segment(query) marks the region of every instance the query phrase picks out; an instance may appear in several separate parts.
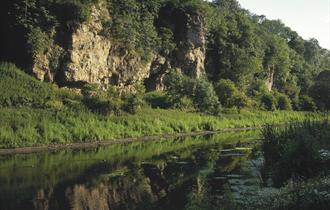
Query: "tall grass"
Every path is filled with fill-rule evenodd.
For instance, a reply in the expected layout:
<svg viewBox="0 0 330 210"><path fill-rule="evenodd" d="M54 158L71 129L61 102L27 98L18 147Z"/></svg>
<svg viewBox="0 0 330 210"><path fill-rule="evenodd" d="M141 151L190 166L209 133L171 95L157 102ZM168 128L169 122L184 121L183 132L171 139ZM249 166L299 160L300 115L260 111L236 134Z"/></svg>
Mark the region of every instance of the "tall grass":
<svg viewBox="0 0 330 210"><path fill-rule="evenodd" d="M272 124L276 124L294 121L303 121L306 117L306 113L298 112L249 112L247 111L240 114L223 114L219 116L214 116L195 113L188 113L176 110L167 110L146 108L139 111L136 115L125 114L118 116L104 116L93 113L87 110L83 112L78 112L70 110L66 110L58 111L50 109L35 109L34 108L4 108L0 109L0 148L10 148L26 146L31 146L47 144L60 144L78 142L93 142L128 137L137 137L151 135L172 134L176 133L202 131L214 131L225 128L252 127L265 125L265 123ZM314 114L315 120L322 117L316 114Z"/></svg>
<svg viewBox="0 0 330 210"><path fill-rule="evenodd" d="M43 83L24 73L12 64L2 63L0 65L0 148L9 148L40 145L47 144L62 144L76 142L92 142L127 137L138 137L148 135L170 134L186 132L203 131L213 131L225 128L250 127L260 126L264 124L277 124L295 121L303 121L308 113L300 112L278 111L272 112L240 110L240 113L231 113L227 111L216 116L198 113L173 110L153 109L146 107L137 111L135 115L124 113L120 116L114 116L109 112L94 112L101 106L106 105L106 109L113 109L113 105L115 101L114 97L106 98L102 98L94 104L96 106L94 110L89 108L85 96L68 89L61 89L53 85L47 83ZM318 119L322 116L318 114L312 114L313 118ZM129 105L135 105L135 101ZM134 107L128 106L129 110Z"/></svg>
<svg viewBox="0 0 330 210"><path fill-rule="evenodd" d="M305 179L317 176L328 168L326 165L330 163L326 160L323 161L320 150L330 148L330 125L328 120L320 121L313 121L309 119L299 123L292 123L284 128L277 128L270 126L264 127L262 131L263 139L262 149L264 153L266 167L270 168L273 175L273 181L276 186L280 186L290 179L296 180L301 178Z"/></svg>

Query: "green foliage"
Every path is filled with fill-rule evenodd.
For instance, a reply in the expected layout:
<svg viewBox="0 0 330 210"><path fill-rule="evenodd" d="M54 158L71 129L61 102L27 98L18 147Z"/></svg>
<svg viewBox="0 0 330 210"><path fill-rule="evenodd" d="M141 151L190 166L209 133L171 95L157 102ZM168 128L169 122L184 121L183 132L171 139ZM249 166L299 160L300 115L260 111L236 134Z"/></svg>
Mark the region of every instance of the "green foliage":
<svg viewBox="0 0 330 210"><path fill-rule="evenodd" d="M263 139L262 150L263 150L266 163L266 167L270 168L273 175L274 184L278 187L290 179L305 178L309 178L317 176L321 172L326 169L323 167L325 163L323 163L319 150L323 148L329 148L329 137L330 125L328 121L320 122L305 121L304 123L300 123L292 124L284 129L280 129L269 126L264 127L263 132Z"/></svg>
<svg viewBox="0 0 330 210"><path fill-rule="evenodd" d="M299 97L299 109L305 111L316 111L317 109L317 107L313 99L313 98L310 97L305 95L303 95Z"/></svg>
<svg viewBox="0 0 330 210"><path fill-rule="evenodd" d="M253 198L246 201L244 207L241 208L251 210L260 209L264 210L268 209L277 210L300 210L323 209L327 209L330 204L330 196L328 190L330 186L330 180L329 176L326 176L306 181L294 182L290 182L279 190L262 190L256 193L257 194Z"/></svg>
<svg viewBox="0 0 330 210"><path fill-rule="evenodd" d="M247 107L250 105L250 101L246 95L240 91L239 91L235 85L231 80L227 80L221 79L215 86L215 90L220 101L222 105L223 106L229 108L236 107L240 109L240 108Z"/></svg>
<svg viewBox="0 0 330 210"><path fill-rule="evenodd" d="M47 34L44 32L38 27L32 29L31 30L27 35L27 43L30 49L32 55L36 56L35 55L44 53L50 43L50 40Z"/></svg>
<svg viewBox="0 0 330 210"><path fill-rule="evenodd" d="M169 108L171 105L167 96L165 92L159 91L154 91L145 94L144 99L148 105L149 104L152 108Z"/></svg>
<svg viewBox="0 0 330 210"><path fill-rule="evenodd" d="M90 97L96 94L97 94L97 93L99 90L99 85L95 84L86 84L82 87L81 92L84 97Z"/></svg>
<svg viewBox="0 0 330 210"><path fill-rule="evenodd" d="M277 105L277 101L275 97L270 93L265 93L260 96L260 100L262 108L263 108L269 111L272 111L276 110Z"/></svg>
<svg viewBox="0 0 330 210"><path fill-rule="evenodd" d="M86 84L82 89L82 93L84 96L83 102L90 110L96 113L105 115L114 114L119 115L121 111L122 101L118 93L115 89L109 88L108 92L101 90L100 89L98 85L94 84Z"/></svg>
<svg viewBox="0 0 330 210"><path fill-rule="evenodd" d="M148 0L144 1L138 0L106 0L110 16L102 19L103 30L102 34L112 40L125 50L133 54L141 57L143 61L150 61L153 54L159 54L166 57L169 61L173 59L182 47L187 47L185 32L186 28L194 27L194 18L197 14L207 28L206 35L206 69L209 80L214 84L221 79L229 79L234 82L236 87L251 96L247 90L251 90L255 81L264 81L274 74L274 88L287 95L295 103L293 108L297 108L298 94L307 95L309 89L312 85L315 78L322 70L329 70L330 56L329 51L321 48L316 39L304 40L295 32L278 20L269 20L262 16L253 15L241 8L237 0L216 1L210 2L199 0ZM11 5L7 5L3 12L8 14L8 20L11 20L10 27L21 27L22 36L26 37L26 43L33 55L43 53L49 45L51 39L56 39L61 44L65 41L58 38L65 34L70 34L78 24L90 18L92 5L98 3L98 0L51 0L47 1L39 0L13 0ZM180 13L184 26L178 26L174 17L162 17L162 10L176 11L168 14ZM317 103L322 109L326 109L327 103L318 99ZM326 87L315 84L312 90ZM236 97L243 100L243 95ZM321 92L319 89L313 92Z"/></svg>
<svg viewBox="0 0 330 210"><path fill-rule="evenodd" d="M291 100L290 99L287 95L279 93L278 93L274 96L276 96L277 101L276 105L277 103L277 109L282 110L292 110Z"/></svg>
<svg viewBox="0 0 330 210"><path fill-rule="evenodd" d="M258 37L256 35L255 30L255 26L244 11L238 10L238 8L227 7L222 5L222 0L219 5L213 8L213 11L209 21L209 28L207 40L208 42L208 49L207 53L208 57L206 70L208 71L210 80L217 81L222 78L232 80L238 87L245 87L254 74L261 71L262 61L260 58L261 52L257 47L259 43Z"/></svg>
<svg viewBox="0 0 330 210"><path fill-rule="evenodd" d="M194 110L194 106L195 106L193 102L189 97L185 96L182 97L177 100L176 100L172 106L174 108L185 111L189 111Z"/></svg>
<svg viewBox="0 0 330 210"><path fill-rule="evenodd" d="M329 110L330 108L330 71L324 71L319 74L317 79L314 85L311 87L310 91L310 95L314 98L317 103L318 107L322 110Z"/></svg>
<svg viewBox="0 0 330 210"><path fill-rule="evenodd" d="M161 55L166 56L168 56L176 47L176 45L174 41L174 35L171 29L165 27L161 27L159 30L159 34L161 41L160 39L160 43L158 51Z"/></svg>
<svg viewBox="0 0 330 210"><path fill-rule="evenodd" d="M42 145L53 143L94 142L94 141L109 140L117 138L134 137L156 135L171 134L181 132L191 132L209 130L214 131L225 128L236 128L261 126L265 124L278 124L293 121L302 121L306 118L305 113L299 112L295 112L279 111L271 113L267 112L248 112L243 110L239 113L231 114L222 113L221 116L216 116L206 115L199 113L192 113L176 110L169 110L144 108L140 110L134 115L123 113L119 116L114 115L108 116L93 113L87 109L83 110L65 109L59 111L48 109L22 108L0 108L0 148L7 148ZM321 119L320 115L314 114L315 119Z"/></svg>
<svg viewBox="0 0 330 210"><path fill-rule="evenodd" d="M46 102L45 107L51 109L59 111L63 109L64 107L64 105L62 101L58 100L53 100Z"/></svg>
<svg viewBox="0 0 330 210"><path fill-rule="evenodd" d="M136 52L141 55L144 60L149 60L150 52L157 46L159 41L157 33L153 23L158 11L160 5L160 1L148 0L147 1L129 0L121 1L123 0L108 0L108 9L112 19L104 24L105 29L108 33L108 35L115 38L129 50L132 50Z"/></svg>
<svg viewBox="0 0 330 210"><path fill-rule="evenodd" d="M180 104L181 98L186 97L190 98L194 105L199 111L207 113L217 113L219 110L219 104L218 99L213 88L212 84L204 79L194 79L184 75L179 72L171 71L165 78L164 82L167 88L168 97L172 104Z"/></svg>
<svg viewBox="0 0 330 210"><path fill-rule="evenodd" d="M14 2L15 8L13 12L18 24L28 29L31 29L39 27L43 30L47 31L62 24L66 27L72 27L81 22L88 20L91 12L91 5L96 3L99 0L51 0L47 1L31 0L26 0L24 1L18 1Z"/></svg>
<svg viewBox="0 0 330 210"><path fill-rule="evenodd" d="M123 110L127 112L132 114L136 114L138 110L142 107L144 103L143 99L140 95L136 94L131 94L133 95L126 96L124 99Z"/></svg>
<svg viewBox="0 0 330 210"><path fill-rule="evenodd" d="M205 79L195 80L195 91L192 99L200 111L204 112L209 113L217 114L220 110L219 101L212 84L210 83Z"/></svg>
<svg viewBox="0 0 330 210"><path fill-rule="evenodd" d="M55 94L54 88L50 85L37 80L26 74L19 69L15 65L8 63L0 63L0 92L1 90L0 99L0 107L20 107L24 106L35 107L46 107L46 103L55 99L56 95Z"/></svg>
<svg viewBox="0 0 330 210"><path fill-rule="evenodd" d="M208 19L209 27L207 39L207 49L206 70L211 81L216 82L220 79L229 79L233 81L236 86L244 90L252 90L256 80L260 80L264 81L273 77L273 87L289 96L292 101L298 101L298 95L301 93L306 95L310 86L311 86L315 76L321 68L326 69L330 57L326 50L322 50L316 40L304 40L295 32L278 20L269 20L262 16L252 16L239 6L238 2L234 0L228 1L215 1L211 15ZM298 108L298 104L295 104L295 108Z"/></svg>

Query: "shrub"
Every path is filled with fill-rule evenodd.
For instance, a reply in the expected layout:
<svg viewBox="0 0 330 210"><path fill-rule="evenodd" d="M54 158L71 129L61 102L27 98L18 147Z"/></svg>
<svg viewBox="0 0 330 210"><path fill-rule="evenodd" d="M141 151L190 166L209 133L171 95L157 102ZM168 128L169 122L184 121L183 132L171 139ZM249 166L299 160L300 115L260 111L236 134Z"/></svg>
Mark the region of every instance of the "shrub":
<svg viewBox="0 0 330 210"><path fill-rule="evenodd" d="M159 30L159 34L161 41L160 39L161 44L160 45L160 49L158 49L161 55L168 56L176 47L176 45L173 39L174 39L174 35L171 29L165 27L161 27Z"/></svg>
<svg viewBox="0 0 330 210"><path fill-rule="evenodd" d="M171 71L165 78L164 83L167 89L167 93L169 100L172 105L176 104L180 104L181 98L185 97L190 98L196 108L200 111L206 113L217 113L219 110L219 105L218 98L215 92L211 83L204 79L194 79L184 75L182 73L175 71Z"/></svg>
<svg viewBox="0 0 330 210"><path fill-rule="evenodd" d="M231 80L227 80L221 79L215 86L215 90L217 94L222 105L226 107L230 107L234 106L232 103L232 97L237 93L237 89L235 85Z"/></svg>
<svg viewBox="0 0 330 210"><path fill-rule="evenodd" d="M305 111L316 111L317 109L317 107L313 99L313 98L310 97L305 95L301 95L303 96L300 96L299 101L299 106L300 110Z"/></svg>
<svg viewBox="0 0 330 210"><path fill-rule="evenodd" d="M234 95L233 94L232 100L232 104L239 109L246 107L250 107L252 103L251 100L243 93L239 92Z"/></svg>
<svg viewBox="0 0 330 210"><path fill-rule="evenodd" d="M330 70L325 70L320 73L317 78L314 85L310 88L310 94L314 99L318 106L320 110L329 110L330 108Z"/></svg>
<svg viewBox="0 0 330 210"><path fill-rule="evenodd" d="M47 102L46 102L45 106L48 108L59 111L63 109L64 107L64 105L62 101L58 100L51 100Z"/></svg>
<svg viewBox="0 0 330 210"><path fill-rule="evenodd" d="M284 94L279 93L276 95L277 101L277 108L280 110L292 110L291 100L290 100L288 96Z"/></svg>
<svg viewBox="0 0 330 210"><path fill-rule="evenodd" d="M148 104L153 108L169 108L171 105L167 96L165 92L158 91L154 91L145 94L144 99L147 103Z"/></svg>
<svg viewBox="0 0 330 210"><path fill-rule="evenodd" d="M150 52L155 49L158 44L159 40L157 32L154 26L154 20L157 14L160 5L159 1L155 1L119 0L108 0L108 10L112 17L111 23L109 20L105 26L107 27L106 31L114 38L124 46L131 51L137 52L141 57L145 61L150 58Z"/></svg>
<svg viewBox="0 0 330 210"><path fill-rule="evenodd" d="M174 108L181 109L179 110L189 111L194 110L194 104L192 100L186 96L184 96L180 98L179 97L178 101L175 102L175 104L173 104Z"/></svg>
<svg viewBox="0 0 330 210"><path fill-rule="evenodd" d="M269 93L264 93L266 94L261 95L260 100L262 107L263 108L269 111L273 111L276 110L277 103L276 99L273 95Z"/></svg>
<svg viewBox="0 0 330 210"><path fill-rule="evenodd" d="M45 107L47 102L56 99L56 94L53 86L49 84L41 82L26 74L22 70L18 69L15 65L8 63L0 63L0 92L1 90L0 99L0 107L7 107L11 106L18 107L22 106L39 107Z"/></svg>
<svg viewBox="0 0 330 210"><path fill-rule="evenodd" d="M93 96L84 98L84 104L93 112L100 114L108 115L111 114L120 115L121 111L122 101L120 100L112 100L106 96L102 94L98 94Z"/></svg>
<svg viewBox="0 0 330 210"><path fill-rule="evenodd" d="M250 106L251 103L248 97L243 93L239 91L235 85L231 80L227 80L221 79L215 86L215 90L217 95L219 98L221 104L225 107L229 108L236 107L240 109L241 108Z"/></svg>
<svg viewBox="0 0 330 210"><path fill-rule="evenodd" d="M39 27L34 27L36 28L32 28L32 29L27 35L27 43L29 47L32 54L32 55L36 56L37 54L41 54L45 52L50 43L50 40L47 34Z"/></svg>
<svg viewBox="0 0 330 210"><path fill-rule="evenodd" d="M309 178L317 176L323 169L323 162L321 158L319 150L323 147L329 147L329 142L325 143L330 130L329 122L317 122L305 121L307 122L293 124L283 129L275 128L267 125L263 130L263 142L262 147L267 167L271 169L273 176L273 180L276 186L280 186L288 180L292 178Z"/></svg>
<svg viewBox="0 0 330 210"><path fill-rule="evenodd" d="M99 90L99 85L97 84L85 84L81 90L82 95L85 97L90 97L94 95L98 94Z"/></svg>
<svg viewBox="0 0 330 210"><path fill-rule="evenodd" d="M192 99L200 111L207 113L214 114L215 114L219 113L220 109L219 102L218 98L211 83L204 79L200 79L195 81L195 85L196 87L194 88L195 92L193 94Z"/></svg>
<svg viewBox="0 0 330 210"><path fill-rule="evenodd" d="M142 97L137 95L138 94L131 94L133 95L126 96L124 99L123 106L123 110L127 112L132 114L136 114L136 113L143 105L143 101Z"/></svg>
<svg viewBox="0 0 330 210"><path fill-rule="evenodd" d="M119 115L121 112L121 108L123 103L118 93L115 89L114 87L109 87L108 91L104 91L100 90L98 85L96 84L86 84L82 89L82 93L84 97L83 101L86 106L93 112L107 115L112 114Z"/></svg>

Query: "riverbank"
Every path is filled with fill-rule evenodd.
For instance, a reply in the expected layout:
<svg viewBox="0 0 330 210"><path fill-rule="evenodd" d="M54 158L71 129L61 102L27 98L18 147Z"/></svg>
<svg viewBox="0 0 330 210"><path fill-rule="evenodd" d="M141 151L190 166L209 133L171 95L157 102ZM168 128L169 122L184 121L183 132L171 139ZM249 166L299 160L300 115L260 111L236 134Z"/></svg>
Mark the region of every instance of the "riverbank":
<svg viewBox="0 0 330 210"><path fill-rule="evenodd" d="M88 112L58 111L43 109L21 108L4 108L0 110L0 149L8 149L26 147L35 147L50 148L54 146L56 148L69 147L66 145L90 145L108 144L114 142L121 142L134 141L140 139L166 138L166 136L172 136L193 133L200 133L212 131L220 131L224 129L260 127L265 124L277 124L288 123L294 121L302 121L307 118L320 119L325 115L314 113L286 111L278 111L272 112L260 111L252 112L243 110L239 113L223 113L217 116L174 110L153 109L149 108L142 109L136 115L125 114L118 116L102 116Z"/></svg>
<svg viewBox="0 0 330 210"><path fill-rule="evenodd" d="M46 151L56 151L64 149L77 149L94 148L102 146L106 146L119 144L123 144L135 142L158 141L167 140L175 138L186 137L201 136L217 134L227 132L237 132L250 131L260 129L260 127L247 127L245 128L226 128L215 131L204 131L185 133L179 133L159 135L124 138L119 139L107 140L100 141L87 143L82 143L60 144L52 144L39 146L25 147L12 148L4 149L0 149L0 156L3 155L28 154Z"/></svg>

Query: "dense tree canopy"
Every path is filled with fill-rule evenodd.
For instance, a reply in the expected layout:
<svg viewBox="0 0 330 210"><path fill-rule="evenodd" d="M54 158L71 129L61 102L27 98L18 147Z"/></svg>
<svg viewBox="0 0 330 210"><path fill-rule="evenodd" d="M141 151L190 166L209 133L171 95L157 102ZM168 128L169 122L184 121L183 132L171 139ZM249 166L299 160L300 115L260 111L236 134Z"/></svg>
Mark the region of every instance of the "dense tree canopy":
<svg viewBox="0 0 330 210"><path fill-rule="evenodd" d="M182 28L173 26L175 22L187 21L188 27L192 14L203 14L207 30L206 43L206 72L208 81L215 86L222 80L230 81L231 86L241 92L243 96L257 101L261 93L255 94L260 85L266 84L270 94L274 95L276 91L288 96L294 108L299 110L300 98L306 99L307 95L311 94L315 100L319 100L316 92L321 92L326 88L317 77L321 71L330 70L330 52L320 47L316 39L305 40L279 20L269 20L263 15L255 15L246 10L242 9L236 0L215 0L211 2L200 0L107 0L107 8L112 17L102 20L104 30L102 35L115 40L123 46L139 55L143 60L148 61L154 53L167 57L175 57L175 52L182 47ZM28 54L32 55L44 52L49 44L49 40L55 30L60 34L56 40L65 46L67 41L64 36L66 32L74 30L78 23L88 20L91 14L91 6L100 0L6 0L2 3L1 12L1 31L4 36L1 40L1 55L0 60L13 62L23 67L29 66ZM228 102L222 98L221 105L233 106L233 102ZM7 43L16 42L20 44L13 47ZM208 89L208 85L201 82L201 87ZM163 16L168 16L169 20L162 20ZM328 102L322 102L326 107Z"/></svg>

